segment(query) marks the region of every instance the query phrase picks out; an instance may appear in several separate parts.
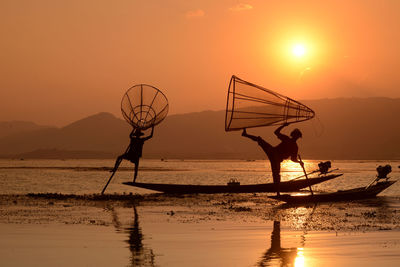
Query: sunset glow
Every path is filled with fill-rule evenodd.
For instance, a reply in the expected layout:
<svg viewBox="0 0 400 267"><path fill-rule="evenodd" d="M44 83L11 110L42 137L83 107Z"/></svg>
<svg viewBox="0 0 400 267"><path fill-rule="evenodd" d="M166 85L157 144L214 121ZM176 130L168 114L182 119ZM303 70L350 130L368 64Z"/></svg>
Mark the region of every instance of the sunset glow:
<svg viewBox="0 0 400 267"><path fill-rule="evenodd" d="M304 45L302 44L297 44L293 46L292 51L293 55L297 57L303 57L306 53L306 49Z"/></svg>
<svg viewBox="0 0 400 267"><path fill-rule="evenodd" d="M46 1L35 6L29 0L9 1L0 8L4 35L0 47L4 52L1 69L2 73L0 96L1 109L0 120L5 121L11 120L34 121L41 124L63 126L83 117L104 111L120 116L119 102L126 89L135 84L144 83L161 88L171 102L169 115L223 109L226 103L226 82L233 74L277 91L294 99L319 99L343 97L362 97L373 96L400 97L400 80L395 71L400 63L398 24L399 1L391 0L383 5L379 2L358 0L334 5L321 1L312 0L306 5L301 1L295 0L289 5L281 1L238 2L230 4L226 1L202 1L197 4L179 0L167 5L164 1L149 2L145 1L122 1L118 6L106 1ZM334 15L340 13L340 19Z"/></svg>
<svg viewBox="0 0 400 267"><path fill-rule="evenodd" d="M125 0L0 0L0 75L0 266L117 266L263 266L280 267L399 266L400 192L400 113L400 0L329 0L251 1Z"/></svg>

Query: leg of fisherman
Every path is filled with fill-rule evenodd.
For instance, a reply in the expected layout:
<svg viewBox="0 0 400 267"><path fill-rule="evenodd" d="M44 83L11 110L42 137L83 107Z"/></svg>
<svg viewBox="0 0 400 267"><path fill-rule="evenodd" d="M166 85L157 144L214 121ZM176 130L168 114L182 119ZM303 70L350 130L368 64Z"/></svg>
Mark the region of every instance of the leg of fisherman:
<svg viewBox="0 0 400 267"><path fill-rule="evenodd" d="M279 161L271 160L270 158L271 164L271 168L273 177L274 187L278 197L280 194L280 183L281 179L280 172L280 163Z"/></svg>
<svg viewBox="0 0 400 267"><path fill-rule="evenodd" d="M134 177L133 182L137 181L136 180L139 166L139 158L133 162L135 166L134 175Z"/></svg>
<svg viewBox="0 0 400 267"><path fill-rule="evenodd" d="M261 138L259 138L258 143L262 148L268 157L270 161L271 168L273 179L275 190L276 191L278 196L280 195L280 183L281 179L280 172L280 161L275 159L277 158L276 153L274 149L271 145Z"/></svg>
<svg viewBox="0 0 400 267"><path fill-rule="evenodd" d="M262 138L260 136L256 136L248 134L245 128L243 131L242 136L246 137L258 143L259 146L261 147L268 157L269 158L271 158L273 155L273 146L271 145Z"/></svg>
<svg viewBox="0 0 400 267"><path fill-rule="evenodd" d="M275 159L278 157L276 149L262 138L258 136L251 135L246 132L246 129L243 129L243 131L242 136L246 137L252 140L257 142L258 144L263 150L269 159L271 164L271 168L273 177L274 184L277 195L280 195L280 179L281 181L280 172L280 161Z"/></svg>

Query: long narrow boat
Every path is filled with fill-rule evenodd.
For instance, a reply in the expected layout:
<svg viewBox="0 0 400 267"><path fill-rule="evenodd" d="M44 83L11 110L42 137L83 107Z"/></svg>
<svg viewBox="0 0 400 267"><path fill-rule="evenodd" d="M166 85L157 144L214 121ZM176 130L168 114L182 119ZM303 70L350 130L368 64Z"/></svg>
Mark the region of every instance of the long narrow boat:
<svg viewBox="0 0 400 267"><path fill-rule="evenodd" d="M236 184L228 185L199 185L177 184L161 184L151 183L129 182L124 182L123 184L136 187L148 189L171 194L191 194L202 193L206 194L225 193L246 193L269 192L275 192L275 188L273 183L240 185ZM303 188L336 178L343 174L331 174L328 175L312 178L287 181L280 183L280 192L291 192L298 191Z"/></svg>
<svg viewBox="0 0 400 267"><path fill-rule="evenodd" d="M282 201L292 204L310 203L317 202L331 202L346 201L364 199L376 197L378 194L396 182L397 181L382 181L369 186L365 187L356 188L348 190L340 190L335 192L329 193L323 193L311 195L310 194L304 195L286 195L288 194L277 196L268 196L271 198Z"/></svg>

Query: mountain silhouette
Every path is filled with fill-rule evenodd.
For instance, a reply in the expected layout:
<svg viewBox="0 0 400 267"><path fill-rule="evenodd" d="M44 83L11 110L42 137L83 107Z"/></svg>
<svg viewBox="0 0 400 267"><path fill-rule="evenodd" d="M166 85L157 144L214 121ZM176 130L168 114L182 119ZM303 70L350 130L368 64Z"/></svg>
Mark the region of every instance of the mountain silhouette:
<svg viewBox="0 0 400 267"><path fill-rule="evenodd" d="M281 132L288 134L294 128L299 128L303 133L303 138L298 141L300 152L303 158L312 159L400 159L400 126L398 117L400 113L400 99L382 98L340 98L302 101L316 112L317 117L309 121L290 125ZM108 113L98 113L70 124L61 128L40 128L35 130L15 132L0 138L0 156L5 157L20 157L33 158L37 157L64 158L112 158L124 152L129 143L130 125L123 120ZM225 132L224 128L225 110L170 115L160 124L155 127L154 137L144 144L143 158L181 158L204 159L264 159L265 155L261 149L252 142L241 136L241 131ZM249 133L260 136L274 144L278 143L277 138L273 135L274 127L248 128Z"/></svg>
<svg viewBox="0 0 400 267"><path fill-rule="evenodd" d="M48 126L44 126L38 125L32 122L22 121L12 121L8 122L0 122L0 138L14 134L24 132L34 131L39 129L50 128L52 128Z"/></svg>
<svg viewBox="0 0 400 267"><path fill-rule="evenodd" d="M13 135L9 135L0 139L0 150L2 155L17 155L37 150L43 151L58 149L56 150L106 152L113 155L122 148L129 132L129 126L122 120L117 118L111 114L107 113L100 113L75 122L61 128L47 128L34 131L17 133Z"/></svg>

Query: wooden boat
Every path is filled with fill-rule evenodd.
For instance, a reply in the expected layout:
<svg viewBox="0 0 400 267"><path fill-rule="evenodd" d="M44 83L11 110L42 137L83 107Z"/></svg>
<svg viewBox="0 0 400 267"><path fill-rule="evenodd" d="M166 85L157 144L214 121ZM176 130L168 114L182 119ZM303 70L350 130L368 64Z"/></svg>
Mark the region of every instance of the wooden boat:
<svg viewBox="0 0 400 267"><path fill-rule="evenodd" d="M346 201L371 198L378 196L376 195L381 192L396 182L396 181L387 181L377 182L375 184L364 187L356 188L348 190L340 190L336 192L330 193L323 193L311 195L310 194L304 195L288 195L286 194L278 196L268 196L271 198L282 201L292 204L308 203L317 202L329 202Z"/></svg>
<svg viewBox="0 0 400 267"><path fill-rule="evenodd" d="M148 189L171 194L190 194L203 193L207 194L224 193L246 193L269 192L275 192L275 188L273 183L259 184L252 184L242 185L235 183L230 183L226 185L199 185L177 184L161 184L151 183L129 182L124 182L123 184L136 187ZM312 178L286 181L280 183L280 192L290 192L299 191L300 189L336 178L343 174L331 174Z"/></svg>

